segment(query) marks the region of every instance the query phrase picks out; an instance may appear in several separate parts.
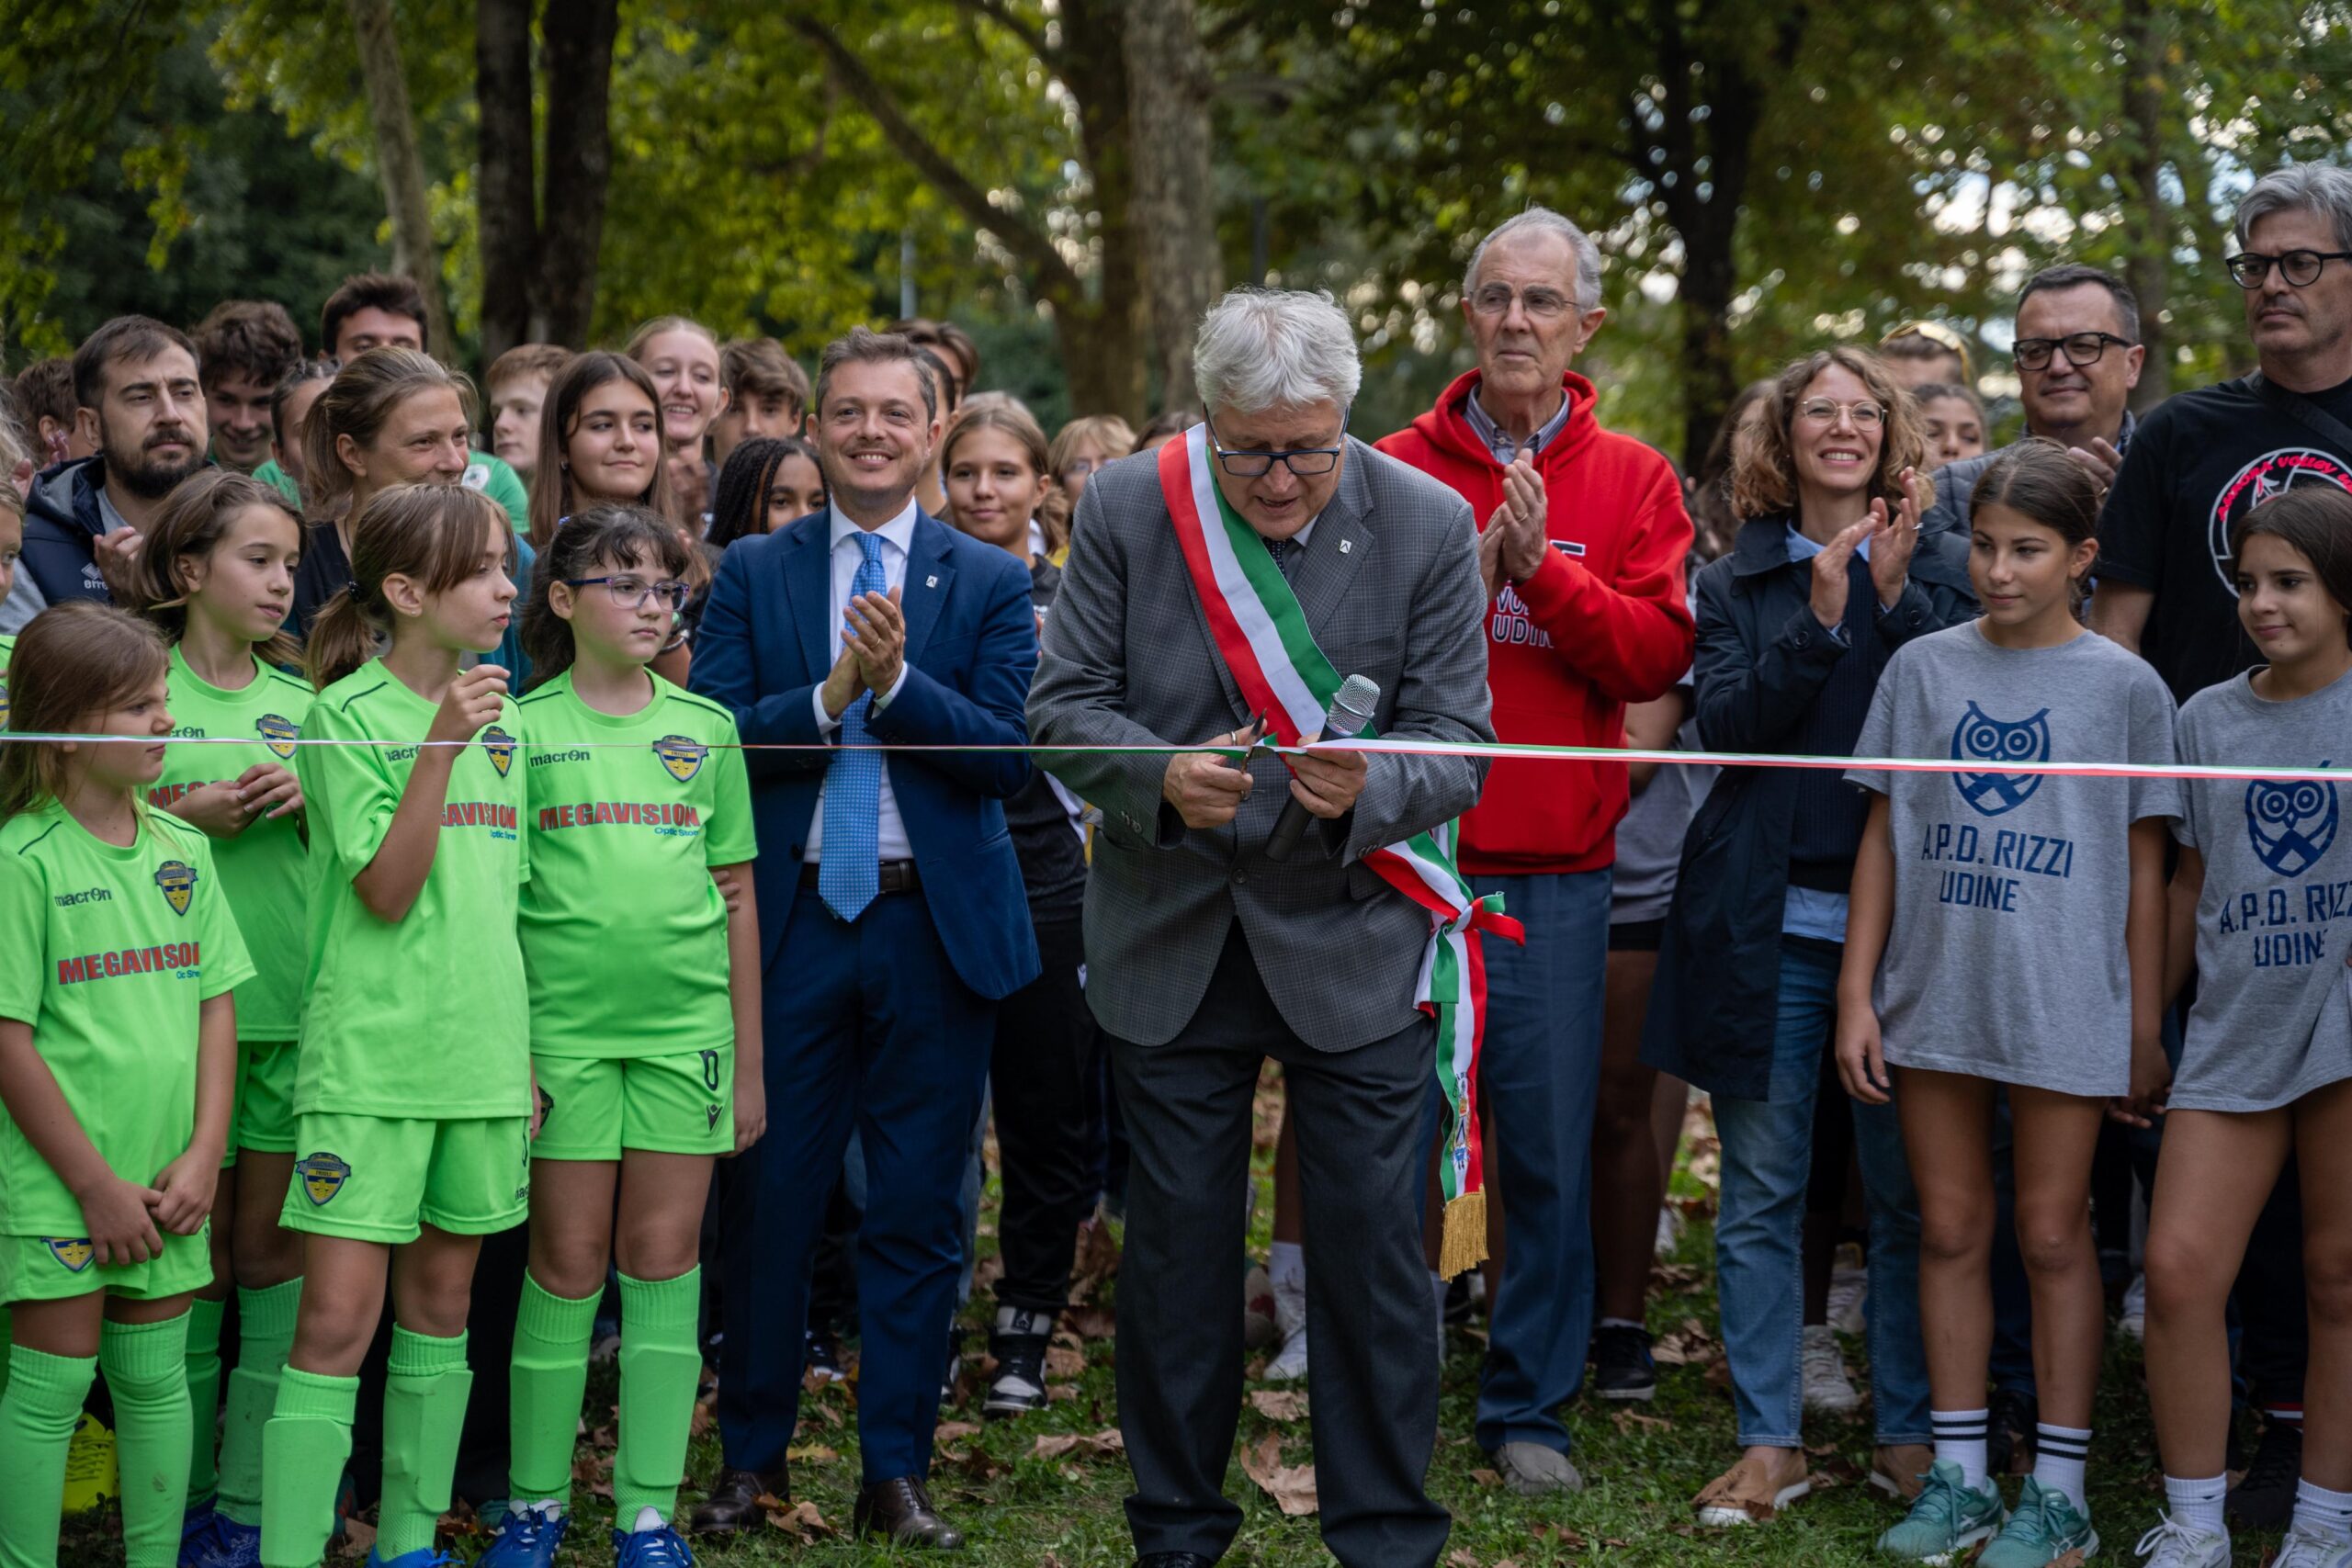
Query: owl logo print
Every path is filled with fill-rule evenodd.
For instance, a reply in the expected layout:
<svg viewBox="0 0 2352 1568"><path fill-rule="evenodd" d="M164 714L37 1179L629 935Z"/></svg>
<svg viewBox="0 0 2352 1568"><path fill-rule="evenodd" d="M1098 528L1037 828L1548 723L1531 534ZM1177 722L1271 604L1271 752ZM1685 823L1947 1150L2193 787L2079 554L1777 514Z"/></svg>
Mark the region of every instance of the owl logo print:
<svg viewBox="0 0 2352 1568"><path fill-rule="evenodd" d="M2012 763L2044 762L2051 759L2052 742L2046 706L2022 721L2008 721L1989 716L1973 700L1952 735L1951 756L1956 761L1979 761ZM2002 815L2021 806L2038 791L2045 775L1985 772L1954 773L1953 781L1962 798L1977 812L1987 817Z"/></svg>
<svg viewBox="0 0 2352 1568"><path fill-rule="evenodd" d="M2249 784L2245 799L2245 809L2252 849L2264 864L2281 876L2300 877L2314 867L2330 848L2339 826L2339 804L2333 782L2255 780Z"/></svg>

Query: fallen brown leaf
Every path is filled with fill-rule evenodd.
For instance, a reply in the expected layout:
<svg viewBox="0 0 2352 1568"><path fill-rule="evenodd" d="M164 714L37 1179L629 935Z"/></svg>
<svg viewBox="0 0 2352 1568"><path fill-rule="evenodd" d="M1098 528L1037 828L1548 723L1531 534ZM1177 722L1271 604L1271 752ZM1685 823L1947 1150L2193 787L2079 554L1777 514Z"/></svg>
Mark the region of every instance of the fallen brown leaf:
<svg viewBox="0 0 2352 1568"><path fill-rule="evenodd" d="M821 1443L787 1447L786 1457L789 1462L823 1465L836 1461L840 1456L834 1449Z"/></svg>
<svg viewBox="0 0 2352 1568"><path fill-rule="evenodd" d="M1272 1420L1289 1421L1306 1418L1309 1414L1309 1397L1304 1391L1258 1389L1249 1394L1249 1403L1261 1416Z"/></svg>
<svg viewBox="0 0 2352 1568"><path fill-rule="evenodd" d="M1476 1468L1470 1472L1473 1480L1480 1488L1492 1489L1501 1485L1501 1478L1498 1472L1491 1469L1484 1468Z"/></svg>
<svg viewBox="0 0 2352 1568"><path fill-rule="evenodd" d="M1671 1420L1621 1407L1614 1412L1614 1419L1620 1432L1629 1431L1635 1428L1672 1430L1674 1424Z"/></svg>
<svg viewBox="0 0 2352 1568"><path fill-rule="evenodd" d="M1114 1338L1116 1331L1116 1315L1113 1309L1097 1303L1071 1309L1065 1316L1065 1321L1073 1332L1088 1341Z"/></svg>
<svg viewBox="0 0 2352 1568"><path fill-rule="evenodd" d="M362 1559L366 1558L375 1544L378 1533L376 1526L357 1518L347 1518L345 1524L345 1537L338 1555Z"/></svg>
<svg viewBox="0 0 2352 1568"><path fill-rule="evenodd" d="M1087 1366L1086 1354L1081 1346L1055 1343L1048 1346L1045 1359L1045 1370L1048 1377L1073 1378L1083 1374Z"/></svg>
<svg viewBox="0 0 2352 1568"><path fill-rule="evenodd" d="M1045 1460L1057 1459L1075 1454L1090 1457L1110 1456L1124 1453L1124 1437L1117 1428L1112 1427L1091 1434L1058 1434L1044 1435L1037 1438L1031 1457Z"/></svg>
<svg viewBox="0 0 2352 1568"><path fill-rule="evenodd" d="M978 1435L983 1429L979 1424L962 1421L949 1421L938 1425L934 1430L934 1441L938 1443L947 1443Z"/></svg>
<svg viewBox="0 0 2352 1568"><path fill-rule="evenodd" d="M716 1428L715 1398L697 1401L694 1408L690 1423L690 1439L699 1438L707 1436Z"/></svg>
<svg viewBox="0 0 2352 1568"><path fill-rule="evenodd" d="M805 1500L786 1505L771 1495L763 1495L756 1501L765 1513L769 1523L805 1542L839 1535L837 1529L825 1521L815 1504Z"/></svg>
<svg viewBox="0 0 2352 1568"><path fill-rule="evenodd" d="M1451 1568L1481 1568L1478 1558L1465 1547L1454 1551L1448 1555L1447 1562Z"/></svg>
<svg viewBox="0 0 2352 1568"><path fill-rule="evenodd" d="M1281 1463L1281 1442L1278 1435L1269 1433L1256 1447L1243 1450L1242 1465L1245 1474L1275 1502L1284 1515L1295 1517L1314 1514L1319 1507L1313 1465L1285 1466Z"/></svg>

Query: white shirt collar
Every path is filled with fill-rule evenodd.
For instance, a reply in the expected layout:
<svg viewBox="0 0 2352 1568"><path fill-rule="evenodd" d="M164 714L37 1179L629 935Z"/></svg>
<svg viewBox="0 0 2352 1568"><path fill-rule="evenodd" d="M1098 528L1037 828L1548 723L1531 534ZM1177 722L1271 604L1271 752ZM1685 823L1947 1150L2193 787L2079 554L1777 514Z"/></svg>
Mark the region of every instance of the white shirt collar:
<svg viewBox="0 0 2352 1568"><path fill-rule="evenodd" d="M910 555L912 536L919 510L918 502L910 496L905 506L898 514L873 532L896 547L902 559ZM843 541L863 531L856 523L848 518L836 507L830 506L829 549L837 548Z"/></svg>

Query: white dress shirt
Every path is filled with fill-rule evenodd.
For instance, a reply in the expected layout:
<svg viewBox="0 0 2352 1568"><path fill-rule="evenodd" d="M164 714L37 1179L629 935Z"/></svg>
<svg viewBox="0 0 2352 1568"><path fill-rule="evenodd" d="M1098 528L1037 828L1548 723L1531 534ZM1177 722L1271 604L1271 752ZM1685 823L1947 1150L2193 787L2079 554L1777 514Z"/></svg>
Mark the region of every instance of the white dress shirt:
<svg viewBox="0 0 2352 1568"><path fill-rule="evenodd" d="M852 590L863 557L854 536L863 530L836 509L829 509L831 624L836 633L831 647L838 652ZM919 508L911 497L903 511L873 532L882 540L881 558L886 578L884 592L902 588ZM910 842L896 801L886 761L877 802L878 860L885 862L912 859ZM804 862L812 865L820 862L824 816L822 787L808 836ZM830 736L841 728L841 720L825 711L822 672L812 698L819 735ZM888 692L876 694L868 716L887 706L903 686L907 674L904 665Z"/></svg>

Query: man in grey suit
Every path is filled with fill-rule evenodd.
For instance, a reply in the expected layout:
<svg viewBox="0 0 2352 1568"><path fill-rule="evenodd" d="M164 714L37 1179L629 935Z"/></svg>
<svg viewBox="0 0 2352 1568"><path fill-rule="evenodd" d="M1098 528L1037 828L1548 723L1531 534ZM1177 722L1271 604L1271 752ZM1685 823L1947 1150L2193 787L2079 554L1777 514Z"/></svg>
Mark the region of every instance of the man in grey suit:
<svg viewBox="0 0 2352 1568"><path fill-rule="evenodd" d="M1435 1438L1439 1376L1419 1225L1435 1030L1414 1002L1430 919L1363 863L1374 851L1455 818L1476 801L1486 766L1469 759L1355 753L1248 761L1196 751L1041 758L1047 769L1102 811L1085 907L1090 1004L1105 1031L1134 1155L1118 1310L1120 1422L1137 1485L1126 1506L1141 1568L1196 1568L1227 1550L1241 1514L1221 1493L1241 1399L1243 1236L1254 1087L1263 1057L1282 1062L1299 1144L1306 1211L1314 1444L1325 1543L1348 1568L1410 1568L1435 1562L1450 1522L1422 1484ZM1378 683L1377 733L1453 743L1492 740L1475 530L1467 504L1451 491L1344 434L1361 369L1348 321L1326 294L1229 293L1204 321L1195 366L1208 416L1204 454L1217 491L1281 569L1329 664ZM1259 733L1188 571L1155 457L1137 457L1097 472L1080 504L1064 584L1048 621L1028 713L1038 745L1170 747L1249 744ZM1312 819L1288 860L1264 852L1284 803L1296 799Z"/></svg>

